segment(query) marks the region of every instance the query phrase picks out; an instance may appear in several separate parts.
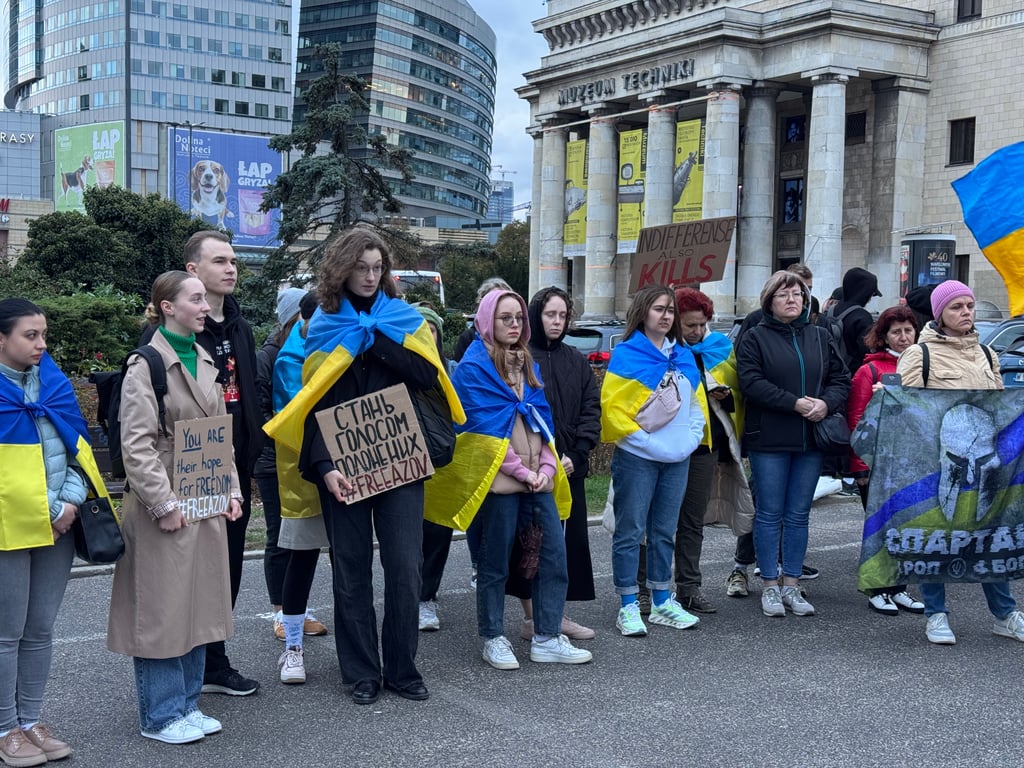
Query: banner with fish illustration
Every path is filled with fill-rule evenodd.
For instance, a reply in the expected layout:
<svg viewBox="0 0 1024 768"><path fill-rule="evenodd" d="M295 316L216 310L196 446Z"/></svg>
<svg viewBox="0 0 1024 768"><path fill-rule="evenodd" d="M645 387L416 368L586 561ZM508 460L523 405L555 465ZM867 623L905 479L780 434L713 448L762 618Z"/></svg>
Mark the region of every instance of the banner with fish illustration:
<svg viewBox="0 0 1024 768"><path fill-rule="evenodd" d="M1024 390L985 391L933 390L887 386L873 397L852 436L851 447L872 468L857 585L861 591L904 583L1000 581L1024 576Z"/></svg>

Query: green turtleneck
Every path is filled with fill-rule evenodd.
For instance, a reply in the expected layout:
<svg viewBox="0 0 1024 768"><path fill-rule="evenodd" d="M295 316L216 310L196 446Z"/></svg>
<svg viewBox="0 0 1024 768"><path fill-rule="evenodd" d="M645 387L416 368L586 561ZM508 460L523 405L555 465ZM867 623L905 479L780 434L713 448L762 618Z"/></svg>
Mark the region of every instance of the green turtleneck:
<svg viewBox="0 0 1024 768"><path fill-rule="evenodd" d="M171 332L161 325L159 330L164 337L178 356L186 370L195 378L197 374L197 363L198 355L195 345L196 338L194 333L186 337Z"/></svg>

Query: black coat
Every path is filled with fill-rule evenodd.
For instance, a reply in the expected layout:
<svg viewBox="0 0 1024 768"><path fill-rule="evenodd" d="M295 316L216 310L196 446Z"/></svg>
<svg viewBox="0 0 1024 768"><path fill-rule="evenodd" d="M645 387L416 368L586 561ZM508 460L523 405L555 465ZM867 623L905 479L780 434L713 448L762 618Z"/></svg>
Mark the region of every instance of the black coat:
<svg viewBox="0 0 1024 768"><path fill-rule="evenodd" d="M766 316L760 324L741 337L736 351L739 385L746 399L744 445L747 450L772 452L801 451L815 448L811 423L793 409L798 398L805 396L819 397L826 402L829 414L844 409L850 386L850 374L827 330L797 319L788 325Z"/></svg>
<svg viewBox="0 0 1024 768"><path fill-rule="evenodd" d="M261 416L264 424L273 417L273 367L281 347L279 330L270 334L262 347L257 354L257 367L256 386ZM266 439L261 453L256 462L253 472L253 477L276 477L276 452L273 440Z"/></svg>

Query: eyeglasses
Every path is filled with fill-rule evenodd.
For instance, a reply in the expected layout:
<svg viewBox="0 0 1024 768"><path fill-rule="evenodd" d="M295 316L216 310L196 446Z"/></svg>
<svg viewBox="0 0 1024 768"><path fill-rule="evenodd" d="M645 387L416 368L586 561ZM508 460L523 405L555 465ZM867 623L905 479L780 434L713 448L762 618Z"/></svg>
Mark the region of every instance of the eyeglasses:
<svg viewBox="0 0 1024 768"><path fill-rule="evenodd" d="M798 291L796 292L778 292L773 294L773 299L777 299L785 301L789 301L791 299L798 302L801 302L803 298L803 293Z"/></svg>
<svg viewBox="0 0 1024 768"><path fill-rule="evenodd" d="M496 317L495 319L500 322L506 327L511 327L514 325L522 326L524 322L524 317L521 313L517 315L501 315Z"/></svg>
<svg viewBox="0 0 1024 768"><path fill-rule="evenodd" d="M360 277L364 277L371 272L376 276L380 276L383 271L383 266L379 264L372 267L369 266L364 263L358 262L354 267L353 272Z"/></svg>

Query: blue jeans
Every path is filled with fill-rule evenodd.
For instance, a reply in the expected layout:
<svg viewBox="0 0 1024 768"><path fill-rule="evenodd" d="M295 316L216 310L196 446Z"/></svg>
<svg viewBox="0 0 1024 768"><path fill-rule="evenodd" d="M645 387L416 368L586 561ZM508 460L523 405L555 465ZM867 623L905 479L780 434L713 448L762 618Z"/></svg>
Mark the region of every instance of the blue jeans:
<svg viewBox="0 0 1024 768"><path fill-rule="evenodd" d="M613 582L618 595L632 595L639 591L637 580L640 546L645 530L647 537L647 588L668 591L673 585L672 565L674 554L674 540L689 472L689 459L674 463L665 463L648 460L617 447L613 453L611 471L614 493L615 530L612 545Z"/></svg>
<svg viewBox="0 0 1024 768"><path fill-rule="evenodd" d="M755 491L756 511L753 530L755 550L762 579L768 581L779 580L778 561L781 534L782 575L795 579L800 577L807 546L809 514L814 492L823 464L823 454L816 451L792 452L771 452L749 451L749 458Z"/></svg>
<svg viewBox="0 0 1024 768"><path fill-rule="evenodd" d="M1002 620L1008 617L1017 607L1008 581L1000 582L985 582L981 585L990 611L996 618ZM949 613L946 604L946 591L944 583L922 583L918 586L925 606L925 615L930 616L936 613Z"/></svg>
<svg viewBox="0 0 1024 768"><path fill-rule="evenodd" d="M535 632L539 635L557 636L560 632L568 583L564 536L552 493L532 493L502 494L488 493L476 517L481 535L477 566L477 590L478 631L481 637L488 639L503 635L505 585L508 575L510 553L518 530L537 521L542 528L542 541L537 574L532 581L533 612Z"/></svg>
<svg viewBox="0 0 1024 768"><path fill-rule="evenodd" d="M141 729L152 733L161 730L172 722L198 709L197 702L202 689L205 663L206 646L199 645L183 656L165 659L133 658L134 663Z"/></svg>

